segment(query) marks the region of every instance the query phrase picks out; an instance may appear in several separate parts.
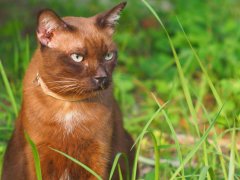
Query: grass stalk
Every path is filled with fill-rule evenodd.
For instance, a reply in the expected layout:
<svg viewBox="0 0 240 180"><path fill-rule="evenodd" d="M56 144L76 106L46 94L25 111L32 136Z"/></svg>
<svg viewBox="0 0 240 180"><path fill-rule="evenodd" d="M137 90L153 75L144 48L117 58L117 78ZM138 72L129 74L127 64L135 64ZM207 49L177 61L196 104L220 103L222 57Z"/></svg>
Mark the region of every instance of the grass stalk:
<svg viewBox="0 0 240 180"><path fill-rule="evenodd" d="M165 110L163 108L163 111L162 111L165 118L169 127L173 138L176 146L178 156L180 163L183 163L182 153L181 151L180 144L178 140L177 135L171 122L171 121L168 116ZM157 97L153 94L152 95L154 98L160 109L161 107L162 109L162 107L158 100L157 101ZM182 174L182 178L185 179L184 172L184 168L181 170Z"/></svg>
<svg viewBox="0 0 240 180"><path fill-rule="evenodd" d="M115 157L113 163L113 165L112 165L109 177L109 180L111 180L113 176L115 170L120 158L123 157L125 161L127 171L126 176L127 176L127 180L129 180L130 173L129 172L129 164L128 159L126 155L127 154L122 153L118 153Z"/></svg>
<svg viewBox="0 0 240 180"><path fill-rule="evenodd" d="M207 147L207 143L205 140L203 143L203 151L204 161L205 167L209 167L208 154ZM207 179L210 180L211 180L210 176L207 170ZM205 132L205 127L204 130Z"/></svg>
<svg viewBox="0 0 240 180"><path fill-rule="evenodd" d="M158 180L160 176L159 169L160 171L159 167L160 169L160 165L159 161L160 163L160 158L158 146L157 140L155 135L153 134L155 133L150 132L150 134L152 138L154 145L154 149L155 161L154 178L156 180Z"/></svg>
<svg viewBox="0 0 240 180"><path fill-rule="evenodd" d="M228 176L228 180L234 180L235 168L235 156L236 140L236 136L235 125L234 123L234 128L232 132L231 140L231 144L230 159L229 165Z"/></svg>
<svg viewBox="0 0 240 180"><path fill-rule="evenodd" d="M197 53L193 47L183 27L181 23L177 17L177 19L178 23L190 47L198 63L206 78L210 88L217 102L218 106L218 108L222 107L223 105L222 101L216 89L211 80L210 76L209 76L207 71L199 57Z"/></svg>
<svg viewBox="0 0 240 180"><path fill-rule="evenodd" d="M135 155L133 166L132 176L131 180L135 180L136 178L137 172L137 168L138 158L140 154L140 152L141 142L144 136L147 131L148 128L151 123L163 109L168 102L166 102L163 106L158 108L158 109L148 121L144 127L140 134L135 141L134 146L133 144L132 149L136 144L137 142L138 144Z"/></svg>
<svg viewBox="0 0 240 180"><path fill-rule="evenodd" d="M31 148L34 160L35 168L36 172L37 180L42 180L42 176L41 169L40 160L37 148L36 146L27 133L25 131L24 135L25 133L25 137Z"/></svg>
<svg viewBox="0 0 240 180"><path fill-rule="evenodd" d="M80 166L93 175L99 180L103 180L102 177L95 172L90 168L81 162L65 153L53 148L49 147L50 149L64 156Z"/></svg>
<svg viewBox="0 0 240 180"><path fill-rule="evenodd" d="M119 176L119 180L123 180L123 177L120 165L118 163L118 168Z"/></svg>
<svg viewBox="0 0 240 180"><path fill-rule="evenodd" d="M207 80L209 86L213 94L215 99L216 99L218 106L218 108L221 108L223 105L223 103L213 83L207 71L199 57L197 53L193 47L181 23L177 17L177 20L182 31L194 55L197 60L197 61ZM226 120L227 120L228 126L230 126L230 124L226 114L224 112L224 111L222 112ZM225 177L226 179L226 176Z"/></svg>
<svg viewBox="0 0 240 180"><path fill-rule="evenodd" d="M219 157L221 166L223 173L225 179L227 179L227 173L225 165L225 161L223 157L223 153L219 144L218 143L218 136L215 128L214 126L212 130L213 132L213 140L215 147L215 148L219 154ZM207 112L207 111L203 105L202 108L209 123L210 124L211 122L210 118Z"/></svg>
<svg viewBox="0 0 240 180"><path fill-rule="evenodd" d="M183 161L181 165L179 167L174 173L170 179L170 180L174 180L181 170L185 165L194 155L200 147L207 137L210 131L214 126L214 125L222 110L222 108L221 108L216 116L208 128L200 139L194 146Z"/></svg>
<svg viewBox="0 0 240 180"><path fill-rule="evenodd" d="M162 27L164 31L167 36L171 49L173 53L175 62L177 67L180 79L181 84L183 89L184 94L189 110L193 119L193 123L198 136L200 137L200 134L197 122L197 116L194 107L192 99L188 88L188 84L185 78L182 67L181 66L179 58L177 54L174 46L170 36L165 26L162 22L161 20L155 11L150 5L147 1L143 0L142 0L143 2L146 6L151 12L158 21Z"/></svg>
<svg viewBox="0 0 240 180"><path fill-rule="evenodd" d="M15 117L17 116L18 112L17 104L13 94L13 92L9 82L3 66L1 60L0 61L0 71L4 84L10 100L12 106L14 111Z"/></svg>

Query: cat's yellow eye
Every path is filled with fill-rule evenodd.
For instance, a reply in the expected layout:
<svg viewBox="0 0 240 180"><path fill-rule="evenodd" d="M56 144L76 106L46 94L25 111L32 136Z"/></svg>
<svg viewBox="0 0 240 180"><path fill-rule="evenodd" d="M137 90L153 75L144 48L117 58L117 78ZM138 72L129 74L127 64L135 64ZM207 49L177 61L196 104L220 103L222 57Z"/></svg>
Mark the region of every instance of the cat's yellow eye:
<svg viewBox="0 0 240 180"><path fill-rule="evenodd" d="M108 61L112 59L114 55L114 52L110 52L106 54L104 58L107 62Z"/></svg>
<svg viewBox="0 0 240 180"><path fill-rule="evenodd" d="M74 60L76 62L81 62L83 60L83 56L79 54L74 53L72 54L71 55L72 60Z"/></svg>

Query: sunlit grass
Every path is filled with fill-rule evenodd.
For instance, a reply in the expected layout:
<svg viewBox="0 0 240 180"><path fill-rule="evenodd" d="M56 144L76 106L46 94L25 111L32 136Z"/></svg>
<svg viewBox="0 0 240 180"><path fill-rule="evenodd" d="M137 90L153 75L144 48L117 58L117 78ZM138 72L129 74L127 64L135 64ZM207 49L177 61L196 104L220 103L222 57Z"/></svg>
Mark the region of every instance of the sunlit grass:
<svg viewBox="0 0 240 180"><path fill-rule="evenodd" d="M32 140L27 133L26 131L25 134L24 133L26 139L30 146L32 151L34 162L36 173L37 180L42 180L42 174L41 170L40 159L39 154L37 148L35 144Z"/></svg>
<svg viewBox="0 0 240 180"><path fill-rule="evenodd" d="M16 117L18 113L18 110L15 98L13 94L12 89L8 80L4 69L2 63L0 59L0 71L5 87L8 94L9 99L10 101Z"/></svg>

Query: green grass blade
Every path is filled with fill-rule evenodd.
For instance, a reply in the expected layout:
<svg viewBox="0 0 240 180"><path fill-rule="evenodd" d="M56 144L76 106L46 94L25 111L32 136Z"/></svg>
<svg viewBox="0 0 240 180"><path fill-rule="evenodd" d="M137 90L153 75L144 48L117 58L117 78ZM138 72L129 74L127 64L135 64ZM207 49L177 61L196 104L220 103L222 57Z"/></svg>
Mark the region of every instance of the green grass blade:
<svg viewBox="0 0 240 180"><path fill-rule="evenodd" d="M141 142L143 137L141 137L139 142L138 143L137 150L136 154L135 160L138 159L139 161L139 159L143 162L149 165L154 165L155 167L154 174L154 178L155 180L159 180L160 174L160 160L159 147L157 141L157 139L153 132L146 132L146 130L143 136L148 133L150 134L154 144L154 152L155 160L150 159L142 157L140 157L139 156ZM136 178L136 176L132 176L132 180L135 180ZM140 158L136 158L136 157L138 157Z"/></svg>
<svg viewBox="0 0 240 180"><path fill-rule="evenodd" d="M218 143L218 137L215 127L213 127L213 141L216 149L219 154L219 157L221 166L224 176L225 179L227 179L227 174L225 165L225 161L223 157L223 153L219 144ZM209 123L211 123L211 121L206 109L205 108L203 105L202 108Z"/></svg>
<svg viewBox="0 0 240 180"><path fill-rule="evenodd" d="M209 157L207 151L207 144L204 140L203 145L203 151L204 161L205 167L209 167L209 163L208 159ZM208 169L207 172L207 179L210 180L211 180L210 176L208 172ZM206 177L205 175L204 179ZM204 130L205 132L205 127ZM201 175L200 176L201 178Z"/></svg>
<svg viewBox="0 0 240 180"><path fill-rule="evenodd" d="M211 167L206 166L204 167L203 167L201 171L199 176L199 180L205 180L209 173L209 178L212 180L216 179L215 178L214 172L213 171Z"/></svg>
<svg viewBox="0 0 240 180"><path fill-rule="evenodd" d="M184 76L183 70L181 66L179 58L177 54L174 46L170 36L167 30L159 17L152 7L151 7L149 3L144 0L142 0L143 2L146 6L151 12L155 17L161 25L167 36L171 49L173 53L175 62L177 67L180 79L181 84L183 89L184 96L185 96L188 107L190 112L193 119L193 123L195 127L196 131L198 135L199 136L200 136L199 127L198 129L197 120L197 116L194 107L192 99L188 88L188 84Z"/></svg>
<svg viewBox="0 0 240 180"><path fill-rule="evenodd" d="M181 170L186 164L194 155L200 147L207 137L210 131L213 127L222 110L222 108L221 108L218 113L217 115L210 125L206 131L200 139L193 148L188 154L179 167L174 173L171 178L171 180L175 179L177 175L178 175Z"/></svg>
<svg viewBox="0 0 240 180"><path fill-rule="evenodd" d="M177 17L178 24L179 24L182 31L194 55L200 66L200 67L202 70L206 78L210 88L218 104L219 108L223 106L223 104L219 95L217 92L216 88L214 87L213 83L210 78L206 69L200 59L197 53L193 47L183 27L181 23Z"/></svg>
<svg viewBox="0 0 240 180"><path fill-rule="evenodd" d="M240 153L236 147L235 149L235 153L236 157L235 160L236 158L235 162L236 161L235 165L237 162L239 168L240 166L240 154L238 153Z"/></svg>
<svg viewBox="0 0 240 180"><path fill-rule="evenodd" d="M210 76L209 76L207 71L200 59L197 53L193 47L186 33L185 32L183 27L181 23L177 17L177 20L181 29L182 29L182 31L195 57L206 78L209 86L217 102L218 106L218 108L221 108L223 105L223 103L216 89L211 80ZM227 121L228 125L230 125L229 121L226 114L225 114L223 110L223 114L225 118ZM227 177L226 172L224 171L225 180Z"/></svg>
<svg viewBox="0 0 240 180"><path fill-rule="evenodd" d="M154 134L155 133L149 132L153 140L154 146L155 163L155 170L154 168L155 174L154 173L155 180L159 180L160 175L159 171L160 169L159 170L160 166L160 165L159 161L160 163L160 158L158 145L156 137Z"/></svg>
<svg viewBox="0 0 240 180"><path fill-rule="evenodd" d="M37 149L37 147L36 146L27 133L28 132L24 132L25 136L25 137L27 141L31 147L31 148L33 155L35 167L36 172L37 180L42 180L41 168L39 155Z"/></svg>
<svg viewBox="0 0 240 180"><path fill-rule="evenodd" d="M150 132L145 132L150 134L153 141L154 149L154 156L155 156L154 160L152 159L151 159L144 157L141 156L137 159L140 161L145 164L153 166L155 166L154 173L154 178L155 180L159 180L160 174L159 170L160 166L160 159L159 148L156 136L155 135L152 131L148 131Z"/></svg>
<svg viewBox="0 0 240 180"><path fill-rule="evenodd" d="M194 175L190 174L192 175L187 175L183 177L185 178L192 179L190 180L194 179L194 180L198 177L200 176L198 175ZM184 176L178 176L180 177L176 177L176 179L184 178L182 177ZM196 178L195 179L195 177L196 177Z"/></svg>
<svg viewBox="0 0 240 180"><path fill-rule="evenodd" d="M169 103L167 101L163 106L158 108L158 109L148 121L144 127L140 134L136 140L133 146L132 145L132 149L136 144L137 142L138 144L137 149L135 155L133 166L132 176L132 180L135 180L136 179L137 169L138 158L140 153L140 147L142 139L144 135L147 131L148 128L151 123L159 113L165 106L165 105Z"/></svg>
<svg viewBox="0 0 240 180"><path fill-rule="evenodd" d="M18 111L17 104L12 91L10 84L7 78L7 76L3 67L1 60L0 61L0 72L3 79L4 84L7 92L10 99L11 104L13 108L15 115L16 117L18 113Z"/></svg>
<svg viewBox="0 0 240 180"><path fill-rule="evenodd" d="M118 168L119 176L119 180L123 180L123 178L121 168L119 164L118 163Z"/></svg>
<svg viewBox="0 0 240 180"><path fill-rule="evenodd" d="M215 176L213 169L210 167L209 166L208 172L210 176L210 178L211 180L215 180L216 179Z"/></svg>
<svg viewBox="0 0 240 180"><path fill-rule="evenodd" d="M224 131L219 135L221 138L227 134L228 133L234 131L232 130L239 131L240 131L240 128L234 127L236 128L231 128L227 129Z"/></svg>
<svg viewBox="0 0 240 180"><path fill-rule="evenodd" d="M140 134L136 139L131 149L133 149L133 147L137 144L141 137L143 137L144 134L147 130L152 121L154 120L159 113L169 102L168 100L166 103L165 103L160 107L159 108L148 121L146 125L144 127Z"/></svg>
<svg viewBox="0 0 240 180"><path fill-rule="evenodd" d="M50 149L64 156L80 166L86 170L93 175L99 180L104 180L99 176L101 175L99 175L90 168L76 159L72 157L65 153L53 148L49 147Z"/></svg>
<svg viewBox="0 0 240 180"><path fill-rule="evenodd" d="M134 164L133 165L132 176L131 180L136 180L137 170L137 165L138 159L140 152L141 142L143 137L141 136L138 142L138 145L135 153Z"/></svg>
<svg viewBox="0 0 240 180"><path fill-rule="evenodd" d="M178 157L181 164L183 162L181 150L179 141L178 140L177 135L175 131L171 121L168 116L165 110L163 108L163 111L162 111L165 118L169 127L173 138L175 143L178 155ZM158 102L157 98L153 93L152 95L154 98L160 109L162 107L160 103ZM180 171L182 171L182 178L185 179L184 172L184 168Z"/></svg>
<svg viewBox="0 0 240 180"><path fill-rule="evenodd" d="M20 65L19 60L19 53L17 45L15 45L14 48L14 62L13 60L14 64L14 71L17 75L19 68L19 63Z"/></svg>
<svg viewBox="0 0 240 180"><path fill-rule="evenodd" d="M199 88L199 94L195 94L196 98L197 96L197 101L195 107L196 112L199 112L200 109L204 98L204 96L207 92L207 86L206 88L207 82L206 78L203 74L203 76L201 76L201 80L202 78Z"/></svg>
<svg viewBox="0 0 240 180"><path fill-rule="evenodd" d="M207 176L209 167L208 166L204 166L206 167L203 167L201 171L199 176L199 180L205 180Z"/></svg>
<svg viewBox="0 0 240 180"><path fill-rule="evenodd" d="M228 180L234 180L235 166L235 155L236 139L236 135L235 126L234 124L234 128L232 132L231 143L230 159L229 166L228 176Z"/></svg>
<svg viewBox="0 0 240 180"><path fill-rule="evenodd" d="M143 138L146 133L150 133L154 143L155 159L155 164L154 162L155 168L155 180L159 179L159 161L160 161L157 142L155 135L151 132L144 131L144 132L140 138L138 142L137 150L136 150L134 162L133 167L132 176L131 180L136 180L137 168L137 160L138 162L140 152L141 144Z"/></svg>
<svg viewBox="0 0 240 180"><path fill-rule="evenodd" d="M128 159L126 155L127 154L121 153L117 153L117 154L114 159L113 164L111 168L110 174L109 176L109 180L111 180L113 176L115 170L121 156L123 156L124 159L126 164L127 174L126 172L127 180L129 179L129 164Z"/></svg>

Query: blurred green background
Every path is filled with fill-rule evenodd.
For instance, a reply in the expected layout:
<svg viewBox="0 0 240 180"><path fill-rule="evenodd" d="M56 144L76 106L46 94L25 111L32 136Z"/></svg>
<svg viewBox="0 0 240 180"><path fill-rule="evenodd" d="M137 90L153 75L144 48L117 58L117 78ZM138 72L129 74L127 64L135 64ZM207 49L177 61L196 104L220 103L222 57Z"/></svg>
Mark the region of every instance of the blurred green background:
<svg viewBox="0 0 240 180"><path fill-rule="evenodd" d="M240 109L240 0L194 0L190 1L182 0L149 0L148 2L152 5L165 25L171 37L181 63L198 119L199 129L204 131L207 121L204 114L204 108L208 113L209 117L214 117L219 110L219 106L209 87L206 79L185 37L177 20L178 18L212 81L224 105L224 114L217 119L216 128L219 133L234 126L239 127ZM169 100L167 111L177 133L187 135L195 136L194 128L191 124L191 118L179 78L178 72L168 40L161 26L142 2L137 0L129 0L126 8L123 12L114 37L119 48L119 63L114 75L115 83L115 95L123 112L126 129L135 137L140 133L147 121L152 115L158 106L149 93L152 92L157 96L159 101L163 103ZM42 8L51 8L61 16L91 16L110 8L120 2L115 0L60 0L56 1L50 0L0 0L0 57L18 106L14 109L1 77L0 80L0 155L2 157L7 141L10 137L16 116L16 108L20 110L21 98L22 80L32 54L36 47L35 29L37 12ZM171 140L168 125L160 115L152 124L150 129L161 137L161 144L171 144ZM152 153L147 140L142 143L143 155L152 158ZM167 160L174 156L174 151L169 147L161 152ZM171 170L164 169L174 166L169 163L163 164L164 173L161 177L168 177ZM151 169L143 162L142 169L147 172L151 171ZM183 146L183 151L188 151L191 146L187 147ZM214 166L217 172L218 171L217 159ZM146 178L151 176L148 172ZM190 172L194 171L190 168Z"/></svg>

